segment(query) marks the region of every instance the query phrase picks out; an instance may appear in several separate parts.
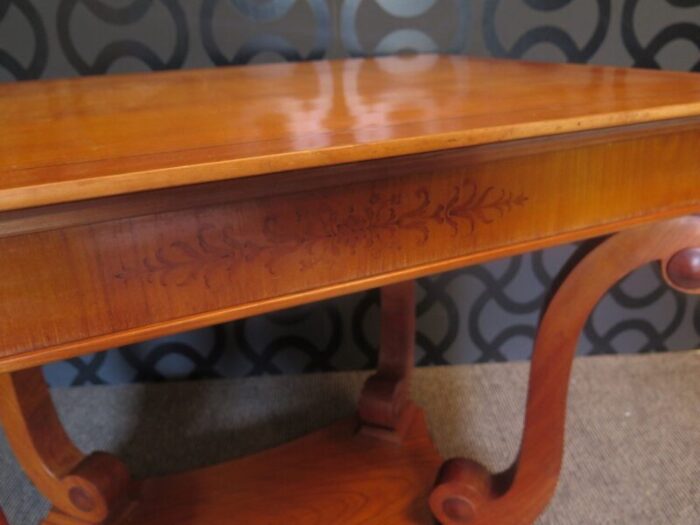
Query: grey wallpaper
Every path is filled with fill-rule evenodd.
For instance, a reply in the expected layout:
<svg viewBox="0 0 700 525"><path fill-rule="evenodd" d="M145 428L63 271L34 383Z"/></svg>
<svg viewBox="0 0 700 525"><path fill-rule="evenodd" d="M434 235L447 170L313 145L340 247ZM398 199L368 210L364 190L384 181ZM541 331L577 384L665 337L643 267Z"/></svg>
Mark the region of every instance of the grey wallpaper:
<svg viewBox="0 0 700 525"><path fill-rule="evenodd" d="M700 0L114 0L0 0L0 81L196 67L210 67L285 60L304 60L421 51L514 57L535 60L584 62L700 71ZM46 366L46 374L53 385L163 380L167 379L289 373L371 367L376 360L378 297L376 290L361 294L134 345ZM430 277L418 281L418 364L423 365L528 359L540 309L557 275L579 247L567 246ZM644 268L627 278L606 297L587 326L580 350L582 354L662 351L700 346L700 302L664 287L655 267Z"/></svg>

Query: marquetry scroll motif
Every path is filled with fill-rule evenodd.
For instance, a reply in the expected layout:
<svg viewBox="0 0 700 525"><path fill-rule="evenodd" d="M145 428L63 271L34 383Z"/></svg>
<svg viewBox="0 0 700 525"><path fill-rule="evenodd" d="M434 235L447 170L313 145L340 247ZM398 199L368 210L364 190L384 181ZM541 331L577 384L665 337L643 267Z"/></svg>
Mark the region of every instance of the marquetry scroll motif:
<svg viewBox="0 0 700 525"><path fill-rule="evenodd" d="M467 233L472 233L479 224L489 224L502 217L515 206L522 206L528 200L523 194L515 195L509 191L491 186L482 187L474 180L464 180L443 197L437 197L430 188L423 186L417 188L412 195L372 193L367 203L336 206L326 203L313 210L297 210L294 220L273 215L266 218L265 225L266 238L270 242L280 244L295 236L298 247L311 252L320 241L331 240L338 247L344 245L353 248L358 241L369 245L382 241L395 232L412 232L418 235L422 243L430 239L430 223L448 225L456 234L461 228L462 221Z"/></svg>
<svg viewBox="0 0 700 525"><path fill-rule="evenodd" d="M460 220L465 221L469 232L473 232L478 224L489 224L502 217L514 207L523 206L529 199L522 193L515 194L511 191L491 186L480 188L474 181L466 180L461 185L454 188L452 196L446 203L438 205L431 218L439 223L449 225L456 234L458 230Z"/></svg>
<svg viewBox="0 0 700 525"><path fill-rule="evenodd" d="M263 251L268 251L269 247L250 241L240 240L238 235L228 226L218 227L214 224L206 223L199 227L192 241L179 240L171 242L166 246L158 247L150 254L143 258L140 266L123 266L114 276L118 281L144 277L150 283L157 282L164 286L182 286L202 277L208 286L212 286L209 277L211 271L219 270L230 273L247 261L255 261Z"/></svg>
<svg viewBox="0 0 700 525"><path fill-rule="evenodd" d="M117 337L124 342L241 317L365 287L380 286L407 271L407 278L441 271L485 259L615 230L618 226L698 209L696 149L700 133L693 128L673 133L635 135L635 140L596 141L579 146L574 137L555 147L541 144L533 151L521 144L503 149L453 152L353 165L300 175L300 181L270 195L256 186L237 192L238 181L230 181L225 198L208 203L204 188L190 208L182 193L152 214L140 203L137 215L121 215L94 222L0 237L0 267L5 277L0 283L0 357L29 355L30 350L61 346L61 352L81 352L118 344L105 338ZM674 185L667 184L669 165L674 167Z"/></svg>
<svg viewBox="0 0 700 525"><path fill-rule="evenodd" d="M207 222L200 224L191 239L179 239L155 248L136 265L124 265L112 276L119 281L140 278L166 286L182 286L200 278L211 287L211 272L232 273L247 263L263 264L270 275L276 275L293 255L300 271L308 270L325 258L337 256L344 250L354 254L359 247L368 248L394 240L401 235L412 235L419 245L428 242L434 227L448 227L453 235L473 233L479 226L490 224L502 218L514 208L524 206L529 198L523 194L465 179L446 192L439 192L422 185L410 193L373 191L364 202L345 199L319 192L312 206L305 202L292 208L268 213L248 232L243 232L232 223L216 224Z"/></svg>
<svg viewBox="0 0 700 525"><path fill-rule="evenodd" d="M610 287L626 275L641 266L655 260L661 260L664 275L671 285L686 292L700 294L700 217L692 216L648 225L617 234L599 245L578 264L563 283L550 303L538 331L531 367L529 392L521 448L517 460L511 469L494 476L476 462L459 458L449 460L443 465L430 498L431 508L436 518L444 525L468 524L473 525L531 525L545 507L555 492L562 462L568 386L572 363L581 331L597 303Z"/></svg>

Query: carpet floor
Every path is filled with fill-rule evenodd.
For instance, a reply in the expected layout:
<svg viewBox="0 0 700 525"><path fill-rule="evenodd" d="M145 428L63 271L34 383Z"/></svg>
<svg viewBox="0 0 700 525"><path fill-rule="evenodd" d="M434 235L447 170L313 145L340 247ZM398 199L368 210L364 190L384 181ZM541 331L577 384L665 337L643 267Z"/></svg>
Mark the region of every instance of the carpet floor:
<svg viewBox="0 0 700 525"><path fill-rule="evenodd" d="M638 356L581 357L575 361L570 398L565 466L555 499L537 525L661 525L700 525L700 351ZM160 474L210 464L277 445L352 413L357 395L367 373L347 372L311 375L161 384L55 389L53 393L60 414L76 443L85 450L97 448L117 452L137 475ZM414 398L425 408L436 444L444 457L464 455L478 459L493 471L506 467L515 455L522 423L528 369L526 362L418 369L414 381ZM23 476L0 431L0 505L5 509L10 525L35 525L49 507Z"/></svg>

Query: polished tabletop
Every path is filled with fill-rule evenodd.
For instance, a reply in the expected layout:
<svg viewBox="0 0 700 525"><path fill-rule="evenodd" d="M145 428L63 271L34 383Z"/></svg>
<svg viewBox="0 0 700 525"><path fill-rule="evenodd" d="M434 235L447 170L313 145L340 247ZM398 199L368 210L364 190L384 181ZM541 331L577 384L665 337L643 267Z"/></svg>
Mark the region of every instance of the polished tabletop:
<svg viewBox="0 0 700 525"><path fill-rule="evenodd" d="M700 115L700 75L694 74L431 55L295 63L15 83L0 85L0 211L304 168L614 126Z"/></svg>

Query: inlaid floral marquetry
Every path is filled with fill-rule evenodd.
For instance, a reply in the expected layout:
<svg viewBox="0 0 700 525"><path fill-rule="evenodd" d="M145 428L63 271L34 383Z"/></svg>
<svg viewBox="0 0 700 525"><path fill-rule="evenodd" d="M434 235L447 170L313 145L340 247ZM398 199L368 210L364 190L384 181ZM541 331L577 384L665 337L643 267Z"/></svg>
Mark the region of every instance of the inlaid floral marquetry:
<svg viewBox="0 0 700 525"><path fill-rule="evenodd" d="M6 355L21 355L32 348L69 347L88 335L91 347L100 346L100 338L123 332L125 342L169 330L168 326L195 327L305 302L310 296L320 298L458 267L473 262L613 230L645 213L664 215L695 208L700 160L695 154L700 133L692 125L672 124L657 134L639 128L629 141L621 134L589 135L577 141L569 137L463 150L349 165L201 187L193 194L143 195L143 203L129 203L122 216L102 206L86 215L71 208L57 218L69 225L60 227L37 216L33 219L40 231L0 237L0 268L17 278L0 280L0 319L13 328L0 333ZM32 289L50 289L61 307L27 291L23 275L32 275ZM42 318L41 331L20 321L27 318ZM666 184L672 168L674 185ZM89 316L75 315L88 310Z"/></svg>
<svg viewBox="0 0 700 525"><path fill-rule="evenodd" d="M451 191L436 199L430 188L423 185L410 194L373 192L365 204L344 202L341 198L326 195L316 206L274 212L262 218L260 226L261 235L239 230L232 224L215 224L207 222L200 225L191 240L178 239L156 248L136 266L123 266L114 276L118 281L144 277L149 283L157 282L164 286L183 286L199 278L211 289L213 273L233 274L247 263L260 263L273 275L278 274L291 254L299 255L297 264L300 271L310 270L326 256L339 256L345 251L355 254L358 248L370 249L374 245L395 241L398 234L411 234L420 245L429 241L432 227L447 227L452 235L473 233L477 227L494 223L514 208L525 205L528 196L498 187L481 185L472 179L464 179L454 186Z"/></svg>
<svg viewBox="0 0 700 525"><path fill-rule="evenodd" d="M199 525L237 520L241 523L320 523L413 525L437 520L443 525L531 525L552 496L561 465L569 374L579 335L594 306L614 283L640 266L659 259L672 285L697 292L696 248L700 243L698 218L662 219L699 212L700 81L691 75L438 56L259 66L145 76L46 82L1 89L0 112L0 422L26 473L54 506L42 524L83 525ZM204 469L134 482L123 462L100 451L84 457L64 432L38 365L166 335L381 286L379 367L362 390L357 416L274 450ZM522 442L513 468L492 476L478 461L459 458L443 463L428 436L425 420L408 395L415 342L415 277L622 230L588 255L561 284L543 316L535 344Z"/></svg>

